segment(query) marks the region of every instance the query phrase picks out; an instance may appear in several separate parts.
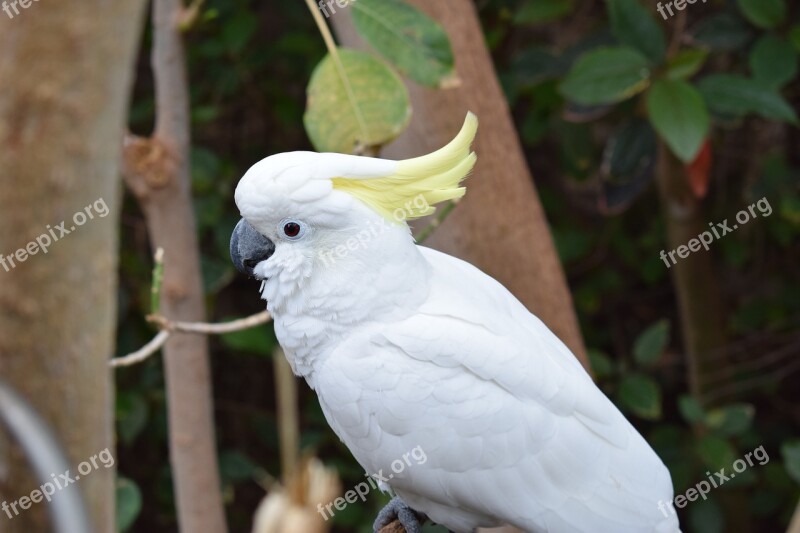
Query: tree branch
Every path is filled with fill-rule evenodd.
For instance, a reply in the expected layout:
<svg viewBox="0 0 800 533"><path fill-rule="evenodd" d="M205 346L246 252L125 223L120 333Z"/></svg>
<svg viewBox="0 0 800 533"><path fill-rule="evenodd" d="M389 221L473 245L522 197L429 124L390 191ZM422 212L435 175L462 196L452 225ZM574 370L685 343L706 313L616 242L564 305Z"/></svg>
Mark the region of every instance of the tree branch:
<svg viewBox="0 0 800 533"><path fill-rule="evenodd" d="M273 353L273 361L276 386L276 398L277 404L276 408L278 423L278 433L280 441L280 451L282 471L282 478L287 481L292 477L299 460L300 440L300 432L297 385L296 379L282 349L278 346Z"/></svg>
<svg viewBox="0 0 800 533"><path fill-rule="evenodd" d="M271 316L266 310L251 316L225 323L210 323L174 322L160 315L154 315L148 316L147 320L160 326L161 330L153 339L140 349L127 355L109 360L109 366L114 367L131 366L143 362L162 348L172 333L177 332L186 333L219 335L248 329L271 321Z"/></svg>
<svg viewBox="0 0 800 533"><path fill-rule="evenodd" d="M153 339L140 349L123 357L116 358L109 361L109 366L114 367L129 366L143 362L145 360L161 349L168 339L171 333L170 331L162 330Z"/></svg>
<svg viewBox="0 0 800 533"><path fill-rule="evenodd" d="M152 11L153 36L152 65L155 81L156 116L154 133L149 139L127 135L124 140L124 180L142 208L153 248L164 248L169 268L165 270L158 298L163 315L190 323L203 323L205 319L205 303L200 264L200 255L191 194L189 94L181 29L186 13L181 0L154 0ZM175 322L164 322L173 329L163 329L148 345L131 355L111 362L111 366L123 366L144 360L163 346L169 422L170 457L180 531L195 533L223 533L227 531L220 487L214 427L208 341L204 335L175 335Z"/></svg>
<svg viewBox="0 0 800 533"><path fill-rule="evenodd" d="M171 321L160 315L149 316L148 321L159 325L161 329L173 332L180 332L202 334L219 335L248 329L269 322L272 318L268 311L263 311L251 316L224 323L200 323Z"/></svg>

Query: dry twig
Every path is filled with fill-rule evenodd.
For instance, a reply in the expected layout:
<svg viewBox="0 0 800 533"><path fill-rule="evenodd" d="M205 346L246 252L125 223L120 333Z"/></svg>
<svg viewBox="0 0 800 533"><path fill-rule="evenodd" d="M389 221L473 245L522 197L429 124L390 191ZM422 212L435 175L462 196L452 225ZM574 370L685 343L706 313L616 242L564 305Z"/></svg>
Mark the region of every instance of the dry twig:
<svg viewBox="0 0 800 533"><path fill-rule="evenodd" d="M109 366L114 367L130 366L142 362L158 351L174 332L213 335L219 335L248 329L271 321L271 316L266 310L251 316L224 323L205 323L172 321L160 315L151 315L147 317L148 321L158 325L161 331L149 342L140 349L127 355L109 360Z"/></svg>

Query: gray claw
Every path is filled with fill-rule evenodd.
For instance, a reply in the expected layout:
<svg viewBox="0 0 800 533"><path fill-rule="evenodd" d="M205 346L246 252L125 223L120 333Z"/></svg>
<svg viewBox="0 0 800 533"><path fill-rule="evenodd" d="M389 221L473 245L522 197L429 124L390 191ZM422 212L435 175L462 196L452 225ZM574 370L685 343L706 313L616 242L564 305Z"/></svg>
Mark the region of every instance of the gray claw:
<svg viewBox="0 0 800 533"><path fill-rule="evenodd" d="M397 518L407 533L421 533L421 526L420 521L416 513L398 497L394 497L379 513L374 522L373 527L374 533L378 533L380 529L390 523Z"/></svg>

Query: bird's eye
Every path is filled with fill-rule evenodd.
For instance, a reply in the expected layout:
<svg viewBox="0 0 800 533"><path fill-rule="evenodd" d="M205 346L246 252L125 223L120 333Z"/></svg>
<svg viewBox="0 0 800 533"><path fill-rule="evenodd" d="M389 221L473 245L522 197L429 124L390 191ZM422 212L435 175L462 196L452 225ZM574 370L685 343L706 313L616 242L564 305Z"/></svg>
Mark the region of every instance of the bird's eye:
<svg viewBox="0 0 800 533"><path fill-rule="evenodd" d="M293 220L286 220L281 223L281 232L285 237L289 239L294 240L301 238L305 233L306 229L305 224L301 222Z"/></svg>
<svg viewBox="0 0 800 533"><path fill-rule="evenodd" d="M294 222L289 222L284 225L284 234L288 237L296 237L300 232L300 225Z"/></svg>

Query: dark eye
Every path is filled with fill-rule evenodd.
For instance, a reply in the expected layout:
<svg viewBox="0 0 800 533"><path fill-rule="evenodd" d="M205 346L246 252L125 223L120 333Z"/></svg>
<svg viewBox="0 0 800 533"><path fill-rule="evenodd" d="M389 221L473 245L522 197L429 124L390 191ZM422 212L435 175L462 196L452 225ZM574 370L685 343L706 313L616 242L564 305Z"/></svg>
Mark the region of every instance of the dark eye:
<svg viewBox="0 0 800 533"><path fill-rule="evenodd" d="M287 218L280 222L278 226L278 233L288 240L298 240L304 237L307 232L308 227L304 222L295 219Z"/></svg>
<svg viewBox="0 0 800 533"><path fill-rule="evenodd" d="M299 224L295 222L289 222L284 225L283 229L284 233L287 237L295 237L299 235L301 228Z"/></svg>
<svg viewBox="0 0 800 533"><path fill-rule="evenodd" d="M283 235L288 239L298 239L306 233L305 229L305 225L301 222L296 222L293 220L287 220L283 222L283 226L280 231L283 231Z"/></svg>

